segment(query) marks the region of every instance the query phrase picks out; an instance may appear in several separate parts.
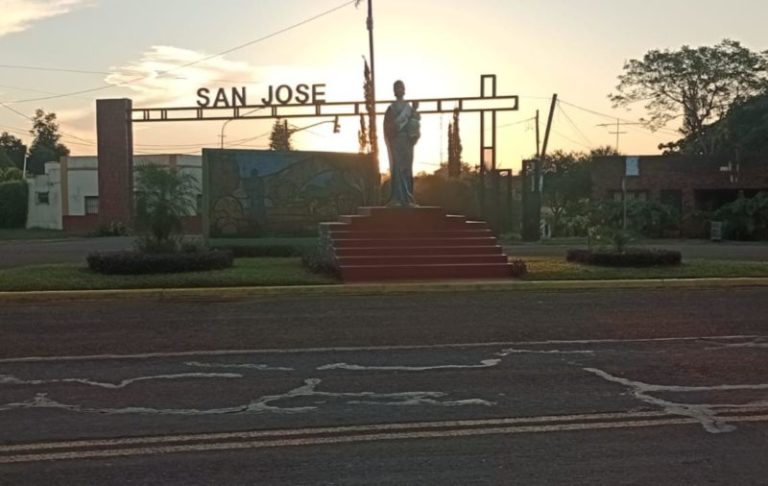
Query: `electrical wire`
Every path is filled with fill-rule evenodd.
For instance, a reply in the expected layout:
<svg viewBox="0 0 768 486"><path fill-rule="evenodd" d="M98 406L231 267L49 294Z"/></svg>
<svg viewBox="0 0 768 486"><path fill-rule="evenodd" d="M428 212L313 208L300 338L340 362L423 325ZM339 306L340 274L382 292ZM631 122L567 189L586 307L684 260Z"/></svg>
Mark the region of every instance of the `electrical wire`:
<svg viewBox="0 0 768 486"><path fill-rule="evenodd" d="M296 23L253 40L202 58L180 65L168 70L155 73L162 76L212 59L253 45L267 40L302 26L326 16L350 5L354 4L357 0L350 0L330 9ZM5 103L14 104L41 101L70 97L83 94L101 91L112 88L124 87L146 79L151 75L142 75L133 79L120 83L104 85L92 88L49 96L16 100Z"/></svg>
<svg viewBox="0 0 768 486"><path fill-rule="evenodd" d="M562 107L559 102L556 107L566 119L576 132L589 146L594 146L594 144L584 133L571 118Z"/></svg>

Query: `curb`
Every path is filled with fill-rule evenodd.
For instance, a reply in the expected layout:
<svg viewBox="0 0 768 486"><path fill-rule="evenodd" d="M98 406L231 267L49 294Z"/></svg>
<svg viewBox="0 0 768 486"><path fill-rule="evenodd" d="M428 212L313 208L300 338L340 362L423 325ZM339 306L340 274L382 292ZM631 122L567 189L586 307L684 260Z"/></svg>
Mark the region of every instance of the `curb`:
<svg viewBox="0 0 768 486"><path fill-rule="evenodd" d="M639 279L615 280L507 281L459 281L433 282L350 284L292 286L147 289L134 289L0 292L0 302L50 302L92 300L217 300L238 300L248 298L289 296L370 296L465 292L537 291L541 292L566 291L654 289L706 289L752 287L768 287L768 278L696 278L692 279Z"/></svg>

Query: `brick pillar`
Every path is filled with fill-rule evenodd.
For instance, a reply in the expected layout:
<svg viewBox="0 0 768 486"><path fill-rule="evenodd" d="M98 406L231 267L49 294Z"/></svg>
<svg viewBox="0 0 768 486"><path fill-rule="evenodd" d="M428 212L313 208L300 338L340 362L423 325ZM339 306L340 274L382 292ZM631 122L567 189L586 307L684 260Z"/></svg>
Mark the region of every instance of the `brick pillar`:
<svg viewBox="0 0 768 486"><path fill-rule="evenodd" d="M104 99L97 101L98 180L99 190L99 225L107 225L113 222L120 222L131 227L133 208L133 140L131 114L132 104L131 99Z"/></svg>

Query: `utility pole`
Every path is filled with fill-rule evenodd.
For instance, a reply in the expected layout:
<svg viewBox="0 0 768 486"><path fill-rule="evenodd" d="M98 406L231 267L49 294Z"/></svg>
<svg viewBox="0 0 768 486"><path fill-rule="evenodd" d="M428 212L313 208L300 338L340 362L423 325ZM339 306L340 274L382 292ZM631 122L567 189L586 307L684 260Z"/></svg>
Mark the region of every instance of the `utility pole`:
<svg viewBox="0 0 768 486"><path fill-rule="evenodd" d="M629 133L625 131L621 131L621 126L642 125L642 123L634 122L622 122L618 117L615 124L613 123L598 124L597 127L615 127L617 131L609 132L609 134L616 135L615 149L617 153L619 152L620 136Z"/></svg>
<svg viewBox="0 0 768 486"><path fill-rule="evenodd" d="M536 158L539 159L541 154L540 155L541 150L540 133L540 114L539 110L536 110L535 124L536 124L535 128L536 144Z"/></svg>
<svg viewBox="0 0 768 486"><path fill-rule="evenodd" d="M370 60L371 82L372 110L370 114L369 125L370 126L369 133L370 140L375 141L375 145L370 148L372 148L376 164L378 167L378 141L376 121L376 85L374 47L374 38L373 9L372 0L367 0L368 7L367 28L369 35L369 52Z"/></svg>

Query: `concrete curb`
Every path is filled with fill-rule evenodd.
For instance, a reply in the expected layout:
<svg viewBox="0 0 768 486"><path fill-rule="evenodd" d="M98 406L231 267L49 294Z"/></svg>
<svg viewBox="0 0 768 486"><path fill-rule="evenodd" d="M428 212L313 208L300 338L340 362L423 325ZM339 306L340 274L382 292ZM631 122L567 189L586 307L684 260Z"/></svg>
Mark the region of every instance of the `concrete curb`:
<svg viewBox="0 0 768 486"><path fill-rule="evenodd" d="M469 281L353 284L292 286L260 287L181 288L163 289L132 289L0 292L0 302L48 302L90 300L216 300L238 300L247 298L293 296L370 296L460 292L543 291L567 291L657 289L673 288L682 289L706 289L768 286L768 278L696 278L692 279L637 279L615 280L511 281Z"/></svg>

